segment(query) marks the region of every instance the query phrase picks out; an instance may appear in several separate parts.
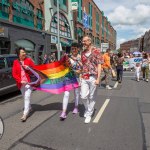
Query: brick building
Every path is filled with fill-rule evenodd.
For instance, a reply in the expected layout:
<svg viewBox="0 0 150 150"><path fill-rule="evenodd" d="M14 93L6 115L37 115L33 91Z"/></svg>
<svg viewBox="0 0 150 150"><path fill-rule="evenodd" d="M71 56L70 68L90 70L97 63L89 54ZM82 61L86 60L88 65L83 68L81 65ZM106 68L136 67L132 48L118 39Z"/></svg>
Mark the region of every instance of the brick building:
<svg viewBox="0 0 150 150"><path fill-rule="evenodd" d="M150 54L150 30L146 32L145 31L145 35L144 33L142 44L143 42L143 51L149 52Z"/></svg>
<svg viewBox="0 0 150 150"><path fill-rule="evenodd" d="M109 21L108 20L106 16L104 16L104 12L100 10L93 0L85 0L87 1L82 0L78 0L78 10L73 13L74 25L75 29L74 34L75 32L75 39L77 39L80 43L80 41L85 34L86 36L86 34L91 36L93 43L96 47L101 47L101 43L109 43L110 48L113 50L117 49L116 48L116 32ZM84 15L88 15L88 26L89 27L85 28L84 23Z"/></svg>
<svg viewBox="0 0 150 150"><path fill-rule="evenodd" d="M123 52L128 52L126 53L137 51L141 51L141 44L140 46L141 42L141 38L136 38L138 39L128 41L121 44L120 45L120 50Z"/></svg>
<svg viewBox="0 0 150 150"><path fill-rule="evenodd" d="M17 47L21 46L25 47L29 55L34 59L36 63L40 63L39 56L43 57L42 56L42 54L48 49L46 48L51 46L47 44L50 43L50 38L48 34L44 31L45 24L44 15L44 0L0 0L0 54L4 54L15 53L14 49Z"/></svg>

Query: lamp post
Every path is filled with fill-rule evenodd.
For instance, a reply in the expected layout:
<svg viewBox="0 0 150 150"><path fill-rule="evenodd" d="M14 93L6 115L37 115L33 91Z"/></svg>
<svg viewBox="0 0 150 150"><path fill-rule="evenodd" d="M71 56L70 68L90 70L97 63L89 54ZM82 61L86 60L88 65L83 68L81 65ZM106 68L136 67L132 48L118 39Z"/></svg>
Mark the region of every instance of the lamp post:
<svg viewBox="0 0 150 150"><path fill-rule="evenodd" d="M57 39L58 43L56 44L58 44L57 49L58 47L57 53L58 51L58 60L60 60L60 38L59 25L59 0L57 0Z"/></svg>

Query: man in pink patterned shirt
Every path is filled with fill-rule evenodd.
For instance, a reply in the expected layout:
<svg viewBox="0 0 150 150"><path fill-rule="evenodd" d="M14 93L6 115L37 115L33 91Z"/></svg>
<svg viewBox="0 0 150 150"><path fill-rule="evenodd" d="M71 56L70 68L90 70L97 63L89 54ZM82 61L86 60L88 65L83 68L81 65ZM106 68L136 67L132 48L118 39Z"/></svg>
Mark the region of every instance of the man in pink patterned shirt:
<svg viewBox="0 0 150 150"><path fill-rule="evenodd" d="M85 123L90 123L92 114L93 114L94 108L95 103L94 94L96 90L97 85L99 85L101 72L101 64L103 63L103 59L99 49L96 48L92 46L91 38L89 36L85 36L84 38L83 36L83 46L84 50L81 55L81 61L83 66L82 70L81 85L81 98L83 103L85 107L85 111L84 115L85 119Z"/></svg>

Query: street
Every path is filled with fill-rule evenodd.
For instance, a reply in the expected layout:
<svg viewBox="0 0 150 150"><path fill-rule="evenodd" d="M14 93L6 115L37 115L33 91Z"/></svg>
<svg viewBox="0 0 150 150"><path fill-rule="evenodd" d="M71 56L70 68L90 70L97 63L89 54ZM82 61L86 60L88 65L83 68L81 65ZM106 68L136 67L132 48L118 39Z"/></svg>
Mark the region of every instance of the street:
<svg viewBox="0 0 150 150"><path fill-rule="evenodd" d="M134 76L134 72L125 71L123 81L121 84L117 84L116 81L110 81L110 85L115 88L111 90L107 90L103 87L103 83L98 87L94 114L91 123L87 124L84 123L84 108L80 100L79 113L76 115L72 114L73 106L73 94L71 94L66 120L60 122L59 116L61 111L63 94L61 95L54 95L38 91L34 91L31 99L33 111L27 121L23 124L20 120L23 108L23 101L21 96L17 96L16 99L4 101L0 103L0 115L4 122L5 129L4 130L4 134L0 142L0 150L150 150L150 107L149 90L150 84L142 80L139 82L135 81Z"/></svg>

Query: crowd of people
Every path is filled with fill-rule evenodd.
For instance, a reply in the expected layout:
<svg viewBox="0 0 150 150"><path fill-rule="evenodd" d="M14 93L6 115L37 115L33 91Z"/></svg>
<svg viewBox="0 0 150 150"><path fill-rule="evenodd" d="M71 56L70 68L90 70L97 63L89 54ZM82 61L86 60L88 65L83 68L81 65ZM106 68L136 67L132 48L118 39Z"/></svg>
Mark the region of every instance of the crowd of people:
<svg viewBox="0 0 150 150"><path fill-rule="evenodd" d="M74 72L79 83L80 87L78 88L74 88L74 98L75 102L73 112L73 114L77 114L79 111L78 106L80 98L85 108L84 115L85 119L84 123L90 123L92 115L94 111L94 106L96 102L95 97L95 92L100 83L101 82L105 81L106 89L111 90L112 88L109 84L110 74L116 69L117 78L117 82L122 83L123 69L124 56L121 52L116 55L115 56L109 48L103 55L99 49L93 46L91 38L88 36L84 36L82 42L83 46L82 50L78 43L73 43L71 47L71 54L64 54L60 60L62 63L69 62L69 66ZM12 72L13 76L17 83L18 88L21 90L22 95L24 99L24 107L23 116L21 117L21 121L26 121L31 111L30 99L32 90L32 86L30 84L30 76L31 72L28 70L28 66L34 67L34 63L31 59L27 57L26 52L24 48L20 47L16 51L18 59L14 61ZM137 81L139 81L139 76L141 69L143 73L143 77L148 83L149 62L150 64L149 58L147 54L143 54L143 58L142 63L136 63L135 70ZM65 91L62 102L62 111L60 115L60 119L63 120L67 118L67 109L70 93L70 91ZM44 57L43 64L54 63L57 59L56 52L52 52L51 54ZM101 73L103 71L104 75L101 79Z"/></svg>

